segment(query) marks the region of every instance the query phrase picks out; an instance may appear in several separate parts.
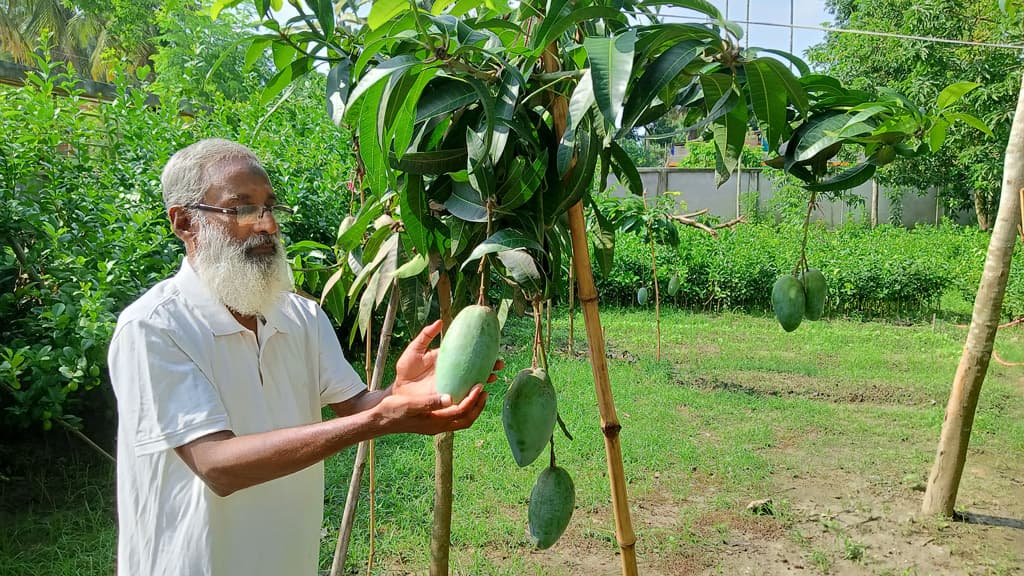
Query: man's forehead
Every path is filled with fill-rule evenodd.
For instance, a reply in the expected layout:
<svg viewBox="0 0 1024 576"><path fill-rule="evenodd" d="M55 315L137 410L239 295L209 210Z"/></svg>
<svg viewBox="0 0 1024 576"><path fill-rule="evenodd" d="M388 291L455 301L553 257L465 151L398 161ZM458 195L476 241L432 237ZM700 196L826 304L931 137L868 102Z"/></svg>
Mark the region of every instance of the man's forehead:
<svg viewBox="0 0 1024 576"><path fill-rule="evenodd" d="M273 192L266 172L257 164L241 159L230 159L222 163L211 167L209 177L210 185L208 190L226 198L233 197L241 199L249 199L257 195L262 196L269 195L273 198Z"/></svg>

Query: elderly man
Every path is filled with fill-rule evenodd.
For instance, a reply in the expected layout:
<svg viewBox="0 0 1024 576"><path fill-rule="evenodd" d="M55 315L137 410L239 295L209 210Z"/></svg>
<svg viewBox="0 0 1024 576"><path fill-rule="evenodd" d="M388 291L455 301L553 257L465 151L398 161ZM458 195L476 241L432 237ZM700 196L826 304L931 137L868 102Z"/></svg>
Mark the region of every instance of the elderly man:
<svg viewBox="0 0 1024 576"><path fill-rule="evenodd" d="M216 139L201 141L177 152L166 165L161 178L165 205L175 234L183 241L187 255L177 275L154 286L120 315L109 352L109 368L119 410L117 487L119 523L118 576L316 575L323 510L323 459L358 442L391 433L435 434L470 427L485 405L486 395L479 384L456 406L433 386L436 352L427 348L440 329L440 322L423 329L397 362L395 382L385 391L369 392L345 358L327 316L317 305L292 293L291 273L284 255L277 224L291 213L277 202L267 176L254 154L242 145ZM321 422L321 406L329 405L337 417Z"/></svg>

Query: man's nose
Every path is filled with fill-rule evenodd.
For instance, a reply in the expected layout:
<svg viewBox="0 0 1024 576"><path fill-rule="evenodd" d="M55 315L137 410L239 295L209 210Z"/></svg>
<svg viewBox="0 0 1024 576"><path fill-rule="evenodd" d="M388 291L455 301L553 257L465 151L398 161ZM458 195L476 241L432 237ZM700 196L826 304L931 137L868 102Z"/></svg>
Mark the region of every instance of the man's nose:
<svg viewBox="0 0 1024 576"><path fill-rule="evenodd" d="M265 207L262 210L253 227L254 231L262 233L272 234L276 234L279 229L278 225L274 216L273 210Z"/></svg>

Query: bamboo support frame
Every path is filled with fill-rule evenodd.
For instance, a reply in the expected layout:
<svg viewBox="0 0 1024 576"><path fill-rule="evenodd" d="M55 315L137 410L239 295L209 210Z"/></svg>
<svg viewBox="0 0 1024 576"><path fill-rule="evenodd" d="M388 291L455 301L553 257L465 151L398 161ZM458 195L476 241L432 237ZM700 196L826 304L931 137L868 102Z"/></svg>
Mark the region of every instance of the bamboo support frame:
<svg viewBox="0 0 1024 576"><path fill-rule="evenodd" d="M373 440L359 442L342 518L337 542L329 576L339 576L344 568L356 512L363 473L365 469ZM376 357L369 380L369 390L373 391L379 389L389 351L391 337L399 303L398 285L396 280L391 288L391 295L381 331ZM367 330L368 353L367 366L369 366L370 330ZM372 562L372 555L367 561ZM371 508L373 503L371 492ZM373 535L371 532L370 537L372 542Z"/></svg>
<svg viewBox="0 0 1024 576"><path fill-rule="evenodd" d="M435 452L435 481L433 514L430 547L430 576L448 576L453 492L453 454L454 432L446 432L435 436L434 440ZM441 269L438 282L438 293L440 312L442 323L442 338L452 320L452 300L450 279L445 271Z"/></svg>
<svg viewBox="0 0 1024 576"><path fill-rule="evenodd" d="M619 545L622 571L623 576L637 576L637 569L635 547L636 539L630 515L620 441L621 426L615 410L605 352L605 342L598 309L598 297L590 261L583 206L580 201L567 210L572 242L572 259L576 274L580 306L583 312L604 440L616 530L616 539ZM554 122L556 137L560 139L566 128L568 106L564 95L557 95L551 100L550 109ZM544 52L542 56L545 72L558 72L557 44L552 43ZM570 170L575 169L575 160Z"/></svg>

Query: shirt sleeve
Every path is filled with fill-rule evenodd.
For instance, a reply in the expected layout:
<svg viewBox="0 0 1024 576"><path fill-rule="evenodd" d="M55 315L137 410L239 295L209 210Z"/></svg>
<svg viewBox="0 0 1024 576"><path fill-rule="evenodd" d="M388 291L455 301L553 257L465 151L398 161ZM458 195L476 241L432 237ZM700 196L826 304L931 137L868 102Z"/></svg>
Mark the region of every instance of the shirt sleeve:
<svg viewBox="0 0 1024 576"><path fill-rule="evenodd" d="M319 381L321 405L333 404L346 401L367 388L355 370L345 358L338 339L326 314L321 308L317 306L317 326L319 342Z"/></svg>
<svg viewBox="0 0 1024 576"><path fill-rule="evenodd" d="M115 335L110 348L108 358L111 380L117 399L120 425L133 441L136 454L148 454L181 446L211 433L231 429L229 419L218 392L197 364L174 341L167 329L142 320L135 320L121 327Z"/></svg>

